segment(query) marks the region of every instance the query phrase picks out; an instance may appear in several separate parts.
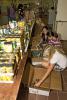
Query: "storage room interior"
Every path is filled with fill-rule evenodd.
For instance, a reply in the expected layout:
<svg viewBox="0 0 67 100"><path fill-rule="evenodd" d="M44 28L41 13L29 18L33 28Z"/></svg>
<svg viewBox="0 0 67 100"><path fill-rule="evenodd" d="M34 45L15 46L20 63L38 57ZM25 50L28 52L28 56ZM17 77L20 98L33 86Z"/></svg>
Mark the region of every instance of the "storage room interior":
<svg viewBox="0 0 67 100"><path fill-rule="evenodd" d="M0 0L0 100L67 100L67 0ZM56 50L58 53L55 58L56 62L50 59L52 58ZM58 68L54 66L62 66ZM54 40L53 41L53 36L56 39ZM62 57L66 57L64 59L60 58ZM36 84L40 82L42 82L40 84Z"/></svg>

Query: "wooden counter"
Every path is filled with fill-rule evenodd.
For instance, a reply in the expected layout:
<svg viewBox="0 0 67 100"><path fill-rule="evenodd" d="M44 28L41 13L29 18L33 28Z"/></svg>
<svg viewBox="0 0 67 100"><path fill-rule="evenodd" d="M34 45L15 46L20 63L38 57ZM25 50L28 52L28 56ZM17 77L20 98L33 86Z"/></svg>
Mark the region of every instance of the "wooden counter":
<svg viewBox="0 0 67 100"><path fill-rule="evenodd" d="M25 53L22 60L20 62L18 66L19 66L18 72L16 76L15 75L14 83L6 83L0 84L0 100L16 100L17 98L18 93L21 82L23 74L24 69L26 62L28 54L29 53Z"/></svg>

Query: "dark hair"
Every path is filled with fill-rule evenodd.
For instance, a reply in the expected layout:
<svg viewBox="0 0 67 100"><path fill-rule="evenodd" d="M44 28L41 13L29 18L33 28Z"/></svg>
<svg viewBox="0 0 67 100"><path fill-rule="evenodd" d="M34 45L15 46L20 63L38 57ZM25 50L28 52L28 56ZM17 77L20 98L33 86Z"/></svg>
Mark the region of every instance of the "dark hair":
<svg viewBox="0 0 67 100"><path fill-rule="evenodd" d="M46 30L48 30L48 27L47 26L43 26L42 31L45 27Z"/></svg>
<svg viewBox="0 0 67 100"><path fill-rule="evenodd" d="M51 36L54 36L54 32L51 32Z"/></svg>
<svg viewBox="0 0 67 100"><path fill-rule="evenodd" d="M55 32L51 32L51 36L53 36L57 38L58 38L58 34Z"/></svg>
<svg viewBox="0 0 67 100"><path fill-rule="evenodd" d="M23 9L23 4L19 4L18 7L18 9Z"/></svg>
<svg viewBox="0 0 67 100"><path fill-rule="evenodd" d="M51 7L52 11L54 8L55 7Z"/></svg>
<svg viewBox="0 0 67 100"><path fill-rule="evenodd" d="M58 38L58 34L56 33L54 33L54 37Z"/></svg>

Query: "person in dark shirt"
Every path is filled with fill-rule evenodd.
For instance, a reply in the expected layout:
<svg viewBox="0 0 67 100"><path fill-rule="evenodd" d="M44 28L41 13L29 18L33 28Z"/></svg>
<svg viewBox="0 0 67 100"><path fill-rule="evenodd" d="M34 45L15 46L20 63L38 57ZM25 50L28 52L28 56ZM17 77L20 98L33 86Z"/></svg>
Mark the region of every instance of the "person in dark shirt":
<svg viewBox="0 0 67 100"><path fill-rule="evenodd" d="M11 21L16 19L16 12L14 4L11 4L10 7L7 8L8 14L8 20L10 20Z"/></svg>
<svg viewBox="0 0 67 100"><path fill-rule="evenodd" d="M24 16L24 8L22 4L20 4L19 3L18 8L19 19L22 20Z"/></svg>
<svg viewBox="0 0 67 100"><path fill-rule="evenodd" d="M40 46L44 46L42 45L48 43L48 37L50 34L48 30L48 27L47 26L43 26L41 34L41 37Z"/></svg>

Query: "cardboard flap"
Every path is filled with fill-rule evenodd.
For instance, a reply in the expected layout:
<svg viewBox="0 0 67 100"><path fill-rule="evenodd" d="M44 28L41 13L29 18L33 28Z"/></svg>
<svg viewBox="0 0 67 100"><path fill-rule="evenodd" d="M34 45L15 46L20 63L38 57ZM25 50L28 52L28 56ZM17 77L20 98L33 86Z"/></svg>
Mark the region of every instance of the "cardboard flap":
<svg viewBox="0 0 67 100"><path fill-rule="evenodd" d="M28 86L30 86L31 85L34 73L34 69L31 65L30 67L29 74Z"/></svg>
<svg viewBox="0 0 67 100"><path fill-rule="evenodd" d="M33 58L32 59L32 65L41 65L42 59L43 61L42 57L35 57Z"/></svg>

